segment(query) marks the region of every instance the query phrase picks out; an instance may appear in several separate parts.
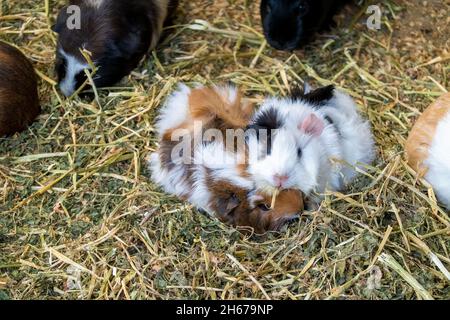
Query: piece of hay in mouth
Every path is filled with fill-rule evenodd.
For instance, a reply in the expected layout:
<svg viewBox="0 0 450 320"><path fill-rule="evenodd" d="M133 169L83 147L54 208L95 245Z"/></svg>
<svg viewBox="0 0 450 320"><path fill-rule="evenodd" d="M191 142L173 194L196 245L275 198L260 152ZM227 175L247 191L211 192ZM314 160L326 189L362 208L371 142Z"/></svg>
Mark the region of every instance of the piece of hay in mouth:
<svg viewBox="0 0 450 320"><path fill-rule="evenodd" d="M272 209L273 210L275 206L276 200L277 197L279 193L279 189L275 189L272 195L272 199L270 209Z"/></svg>

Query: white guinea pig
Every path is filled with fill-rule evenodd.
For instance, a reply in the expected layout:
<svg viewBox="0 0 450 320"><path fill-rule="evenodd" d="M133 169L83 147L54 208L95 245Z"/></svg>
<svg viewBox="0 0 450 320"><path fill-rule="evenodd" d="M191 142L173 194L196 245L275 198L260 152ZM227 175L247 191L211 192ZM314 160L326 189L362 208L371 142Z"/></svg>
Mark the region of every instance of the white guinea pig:
<svg viewBox="0 0 450 320"><path fill-rule="evenodd" d="M355 168L359 163L367 164L373 161L375 154L373 137L369 123L362 119L353 100L346 94L337 90L332 86L328 86L303 94L298 94L289 98L268 98L254 116L250 126L260 133L249 136L250 160L249 171L256 182L258 189L271 192L275 189L298 188L313 200L319 201L320 197L312 196L313 192L320 194L327 190L339 190L352 181L356 174ZM262 137L262 133L268 130L272 132Z"/></svg>
<svg viewBox="0 0 450 320"><path fill-rule="evenodd" d="M86 80L84 69L90 69L80 50L85 49L92 54L91 58L98 70L93 79L96 87L105 87L112 86L130 73L138 64L147 52L155 47L161 36L164 22L176 6L177 0L70 0L69 5L60 10L54 29L58 34L58 40L56 56L56 70L61 91L66 96L72 95ZM78 25L76 13L78 15Z"/></svg>
<svg viewBox="0 0 450 320"><path fill-rule="evenodd" d="M410 133L406 145L406 151L409 163L412 167L432 185L439 199L450 209L450 92L443 95L424 111L420 118L418 119Z"/></svg>
<svg viewBox="0 0 450 320"><path fill-rule="evenodd" d="M39 103L37 83L37 78L33 67L30 61L17 49L8 44L0 41L0 136L6 135L10 135L23 130L37 117L41 110Z"/></svg>

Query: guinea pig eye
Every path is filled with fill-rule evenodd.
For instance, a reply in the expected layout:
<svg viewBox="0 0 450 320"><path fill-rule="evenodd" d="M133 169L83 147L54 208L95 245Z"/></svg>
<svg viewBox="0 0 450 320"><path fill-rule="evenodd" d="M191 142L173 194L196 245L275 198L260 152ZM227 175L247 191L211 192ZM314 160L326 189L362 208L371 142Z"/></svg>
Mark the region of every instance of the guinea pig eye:
<svg viewBox="0 0 450 320"><path fill-rule="evenodd" d="M297 155L299 159L300 157L301 159L303 152L301 148L298 148L297 151Z"/></svg>
<svg viewBox="0 0 450 320"><path fill-rule="evenodd" d="M309 7L307 3L305 2L300 2L297 8L298 12L302 15L304 15L309 11Z"/></svg>
<svg viewBox="0 0 450 320"><path fill-rule="evenodd" d="M268 204L262 203L257 206L258 208L259 209L266 212L271 210L270 206L266 205Z"/></svg>

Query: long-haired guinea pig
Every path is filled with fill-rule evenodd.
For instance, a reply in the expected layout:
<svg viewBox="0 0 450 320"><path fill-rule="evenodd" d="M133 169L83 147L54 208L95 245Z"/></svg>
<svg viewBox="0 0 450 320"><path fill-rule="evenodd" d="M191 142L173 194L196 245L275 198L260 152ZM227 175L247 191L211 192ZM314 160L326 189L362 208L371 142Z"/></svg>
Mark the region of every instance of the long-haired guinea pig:
<svg viewBox="0 0 450 320"><path fill-rule="evenodd" d="M177 0L70 0L69 6L62 8L59 14L53 30L58 33L58 40L56 56L56 70L61 91L66 96L72 95L87 79L84 70L90 68L86 60L81 53L82 48L92 53L91 59L98 70L94 77L94 84L98 87L106 87L114 85L133 70L148 51L154 48L160 39L164 23L175 7ZM71 11L72 6L77 6L79 10L79 26L74 22L76 11Z"/></svg>
<svg viewBox="0 0 450 320"><path fill-rule="evenodd" d="M258 190L266 190L298 188L314 202L320 200L320 195L326 190L335 191L341 189L351 182L356 174L355 168L362 164L370 164L375 157L374 142L369 122L363 119L359 113L356 105L348 95L335 89L332 85L309 92L300 94L287 98L269 98L264 102L251 121L250 127L256 129L256 134L250 135L248 140L250 163L248 170L256 183Z"/></svg>
<svg viewBox="0 0 450 320"><path fill-rule="evenodd" d="M39 103L37 83L37 78L33 67L30 61L17 49L8 44L0 41L0 136L13 134L23 130L37 117L41 110Z"/></svg>
<svg viewBox="0 0 450 320"><path fill-rule="evenodd" d="M409 163L416 172L427 180L433 187L439 199L450 209L450 93L446 93L436 100L432 105L427 108L419 118L411 131L406 144L406 151Z"/></svg>
<svg viewBox="0 0 450 320"><path fill-rule="evenodd" d="M345 2L344 0L262 0L260 9L264 33L269 44L276 49L289 51L300 48L303 45L318 31L325 29L331 24L333 16L337 11Z"/></svg>
<svg viewBox="0 0 450 320"><path fill-rule="evenodd" d="M173 194L210 213L214 213L223 221L234 226L243 227L251 227L258 234L273 230L278 230L284 223L296 218L303 209L303 194L297 190L287 190L280 193L273 209L270 197L255 191L253 182L247 171L245 136L244 130L254 112L253 105L243 100L240 93L233 87L220 87L191 89L181 84L178 90L171 95L162 109L156 125L160 140L159 149L150 156L149 163L152 180L159 185L167 192ZM224 136L231 128L234 135L231 148L224 140ZM234 144L235 138L240 139L241 143Z"/></svg>

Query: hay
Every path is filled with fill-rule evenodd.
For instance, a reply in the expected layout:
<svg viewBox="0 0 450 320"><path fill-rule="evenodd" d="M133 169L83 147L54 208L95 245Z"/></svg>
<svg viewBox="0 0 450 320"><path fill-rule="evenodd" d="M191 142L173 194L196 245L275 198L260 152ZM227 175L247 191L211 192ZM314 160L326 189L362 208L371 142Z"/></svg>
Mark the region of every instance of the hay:
<svg viewBox="0 0 450 320"><path fill-rule="evenodd" d="M169 28L165 41L129 78L110 90L100 90L92 103L76 97L65 101L54 87L53 66L55 38L49 28L64 1L1 0L0 37L20 47L34 62L40 78L43 113L28 131L0 141L0 299L146 299L153 298L228 299L232 298L283 299L449 299L450 223L448 212L437 205L433 192L424 181L418 180L404 160L402 146L413 123L422 110L449 86L448 6L441 1L427 1L427 22L420 15L412 16L418 1L385 1L382 31L369 31L363 24L366 18L360 7L349 8L338 18L341 28L323 35L305 50L295 54L277 52L268 47L261 34L256 0L207 0L181 1L176 27ZM149 181L144 158L157 147L153 124L159 105L179 81L207 84L230 81L243 88L247 95L257 102L266 94L287 94L293 82L302 83L306 80L315 86L333 83L347 90L357 101L373 125L379 151L377 161L346 192L329 194L316 212L307 212L298 223L291 225L280 234L256 238L245 236L215 220L196 212L191 206L163 193ZM351 18L359 14L360 18L352 23Z"/></svg>

